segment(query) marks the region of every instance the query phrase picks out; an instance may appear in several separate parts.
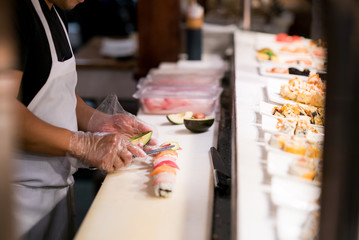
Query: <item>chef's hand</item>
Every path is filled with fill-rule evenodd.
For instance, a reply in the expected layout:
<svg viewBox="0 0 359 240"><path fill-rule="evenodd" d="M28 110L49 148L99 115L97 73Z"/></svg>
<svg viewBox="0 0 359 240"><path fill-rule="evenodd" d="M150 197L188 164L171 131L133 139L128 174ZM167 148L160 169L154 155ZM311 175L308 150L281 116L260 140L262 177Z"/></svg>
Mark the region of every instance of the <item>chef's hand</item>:
<svg viewBox="0 0 359 240"><path fill-rule="evenodd" d="M154 133L154 129L144 123L135 116L127 112L110 115L108 115L98 111L96 111L91 118L88 125L88 130L91 131L101 132L116 133L128 140L139 135L144 133L148 131L152 131L153 133L151 139L147 144L149 148L157 145L157 141L155 138L156 133Z"/></svg>
<svg viewBox="0 0 359 240"><path fill-rule="evenodd" d="M108 172L112 172L130 164L133 155L141 157L147 156L146 155L141 148L133 144L119 135L118 134L104 133L77 132L73 132L71 136L69 150L70 154L77 158L81 160L89 166L98 168L104 170Z"/></svg>

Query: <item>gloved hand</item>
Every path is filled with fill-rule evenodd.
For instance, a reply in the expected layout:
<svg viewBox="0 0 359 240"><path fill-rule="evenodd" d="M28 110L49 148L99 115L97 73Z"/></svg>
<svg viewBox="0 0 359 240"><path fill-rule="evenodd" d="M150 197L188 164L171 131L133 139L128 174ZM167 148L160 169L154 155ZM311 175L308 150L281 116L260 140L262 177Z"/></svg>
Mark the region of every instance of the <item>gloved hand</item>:
<svg viewBox="0 0 359 240"><path fill-rule="evenodd" d="M128 113L122 113L111 115L109 115L96 111L91 118L88 125L88 130L90 131L99 132L116 133L128 140L141 134L151 130L154 130L140 121L134 116ZM149 145L156 145L157 141L152 137L148 144Z"/></svg>
<svg viewBox="0 0 359 240"><path fill-rule="evenodd" d="M83 162L92 167L96 167L104 170L108 172L113 172L113 171L128 165L131 163L132 157L134 155L140 157L144 157L146 155L141 148L133 144L119 135L115 134L105 133L73 132L70 139L69 149L69 153Z"/></svg>
<svg viewBox="0 0 359 240"><path fill-rule="evenodd" d="M112 94L105 98L105 99L98 107L91 117L88 123L88 131L97 132L102 132L115 133L119 134L123 137L128 140L139 135L148 131L152 130L152 136L150 141L146 144L145 148L151 148L157 145L156 134L157 134L154 127L150 127L148 124L143 122L135 116L128 112L124 110L118 101L117 96Z"/></svg>

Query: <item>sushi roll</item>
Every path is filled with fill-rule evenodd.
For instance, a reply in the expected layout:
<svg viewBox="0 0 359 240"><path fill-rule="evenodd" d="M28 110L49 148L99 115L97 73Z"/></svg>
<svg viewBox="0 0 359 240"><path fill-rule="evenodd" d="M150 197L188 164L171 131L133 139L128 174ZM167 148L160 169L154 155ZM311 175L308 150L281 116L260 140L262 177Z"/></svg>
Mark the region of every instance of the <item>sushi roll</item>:
<svg viewBox="0 0 359 240"><path fill-rule="evenodd" d="M297 123L295 120L288 119L282 120L283 119L278 119L277 125L276 127L280 132L291 135L294 135Z"/></svg>
<svg viewBox="0 0 359 240"><path fill-rule="evenodd" d="M311 92L304 90L299 90L297 96L297 101L305 104L309 104L311 102L312 96Z"/></svg>
<svg viewBox="0 0 359 240"><path fill-rule="evenodd" d="M289 168L289 174L301 177L301 178L309 180L313 180L315 176L315 165L313 159L307 159L303 157L299 159L294 161L293 161Z"/></svg>
<svg viewBox="0 0 359 240"><path fill-rule="evenodd" d="M158 182L154 187L154 191L156 196L159 197L171 197L172 195L174 184L167 182Z"/></svg>
<svg viewBox="0 0 359 240"><path fill-rule="evenodd" d="M150 174L153 178L153 182L152 186L154 190L155 195L158 197L170 197L174 190L175 185L176 175L179 170L179 168L176 162L178 157L178 153L175 150L171 149L159 153L158 155L154 157L152 170Z"/></svg>
<svg viewBox="0 0 359 240"><path fill-rule="evenodd" d="M306 145L304 141L303 141L292 139L292 140L285 142L283 151L294 154L299 155L305 156L306 152Z"/></svg>
<svg viewBox="0 0 359 240"><path fill-rule="evenodd" d="M307 134L309 130L309 125L307 121L303 120L298 120L297 123L295 131L295 135L301 137L305 137Z"/></svg>
<svg viewBox="0 0 359 240"><path fill-rule="evenodd" d="M172 194L174 190L175 186L176 177L174 174L170 173L163 172L158 174L154 177L154 181L152 185L154 189L154 192L157 197L170 197Z"/></svg>
<svg viewBox="0 0 359 240"><path fill-rule="evenodd" d="M273 147L279 149L283 149L284 145L284 144L289 138L288 136L280 134L275 134L271 135L271 136L269 144Z"/></svg>

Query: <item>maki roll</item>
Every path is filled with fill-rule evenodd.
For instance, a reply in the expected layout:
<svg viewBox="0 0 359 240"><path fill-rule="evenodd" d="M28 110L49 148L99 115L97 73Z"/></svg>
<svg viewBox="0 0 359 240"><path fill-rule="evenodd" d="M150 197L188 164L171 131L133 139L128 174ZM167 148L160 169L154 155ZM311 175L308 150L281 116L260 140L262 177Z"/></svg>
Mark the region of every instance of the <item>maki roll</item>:
<svg viewBox="0 0 359 240"><path fill-rule="evenodd" d="M163 172L158 174L155 177L155 179L152 185L154 189L154 192L157 197L170 197L172 194L174 190L175 184L175 179L176 181L175 175L170 173Z"/></svg>
<svg viewBox="0 0 359 240"><path fill-rule="evenodd" d="M158 197L170 197L174 191L176 175L179 168L176 163L178 156L177 150L170 149L159 153L154 159L152 172L150 174L154 180L152 185L154 190L155 195Z"/></svg>

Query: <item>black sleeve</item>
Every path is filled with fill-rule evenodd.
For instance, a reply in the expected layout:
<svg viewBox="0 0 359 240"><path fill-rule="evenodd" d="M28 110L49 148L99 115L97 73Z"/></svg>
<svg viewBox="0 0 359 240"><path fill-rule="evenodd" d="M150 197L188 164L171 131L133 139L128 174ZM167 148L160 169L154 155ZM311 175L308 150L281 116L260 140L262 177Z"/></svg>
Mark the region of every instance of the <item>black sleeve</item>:
<svg viewBox="0 0 359 240"><path fill-rule="evenodd" d="M29 32L32 28L32 21L29 21L29 17L30 17L28 9L29 7L29 1L25 0L15 0L13 3L13 10L14 10L12 15L13 19L13 33L15 45L15 48L17 59L14 69L24 71L26 65L28 52L29 52L28 45L29 47Z"/></svg>

